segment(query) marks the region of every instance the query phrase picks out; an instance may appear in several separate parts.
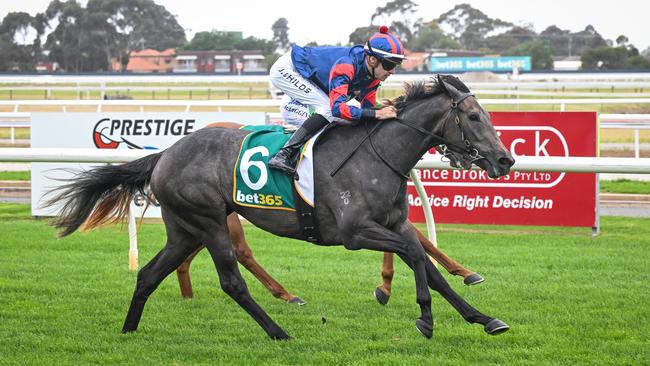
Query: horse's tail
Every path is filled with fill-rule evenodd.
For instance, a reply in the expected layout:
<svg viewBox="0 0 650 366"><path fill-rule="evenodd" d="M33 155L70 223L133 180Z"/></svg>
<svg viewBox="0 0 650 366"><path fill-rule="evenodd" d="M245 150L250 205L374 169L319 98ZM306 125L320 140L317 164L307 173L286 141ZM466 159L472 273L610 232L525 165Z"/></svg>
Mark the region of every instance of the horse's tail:
<svg viewBox="0 0 650 366"><path fill-rule="evenodd" d="M64 181L71 182L58 187L46 193L49 197L42 206L48 207L58 203L63 204L57 216L52 223L59 231L60 236L67 236L81 227L81 230L89 230L102 225L123 220L128 215L130 202L135 194L139 192L146 196L144 190L150 180L154 169L163 152L146 156L125 164L103 166L80 172L73 177Z"/></svg>

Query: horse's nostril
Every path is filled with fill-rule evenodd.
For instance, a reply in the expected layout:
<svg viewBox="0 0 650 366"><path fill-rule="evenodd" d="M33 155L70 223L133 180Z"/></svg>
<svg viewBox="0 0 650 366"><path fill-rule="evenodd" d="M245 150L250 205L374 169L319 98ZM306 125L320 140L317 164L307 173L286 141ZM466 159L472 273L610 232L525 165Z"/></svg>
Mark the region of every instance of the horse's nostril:
<svg viewBox="0 0 650 366"><path fill-rule="evenodd" d="M516 162L511 158L507 157L503 157L498 160L499 165L502 166L507 167L511 167Z"/></svg>

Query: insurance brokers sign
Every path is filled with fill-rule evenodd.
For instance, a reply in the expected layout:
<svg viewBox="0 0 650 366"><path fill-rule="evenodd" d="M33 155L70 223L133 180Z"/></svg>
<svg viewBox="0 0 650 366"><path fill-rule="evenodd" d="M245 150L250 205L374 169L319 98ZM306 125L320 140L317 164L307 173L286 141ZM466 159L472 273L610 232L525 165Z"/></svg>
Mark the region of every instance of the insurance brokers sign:
<svg viewBox="0 0 650 366"><path fill-rule="evenodd" d="M490 179L483 170L437 170L426 169L418 171L428 197L436 221L444 223L532 225L597 227L596 204L598 200L597 175L592 173L537 172L513 172L497 179ZM514 156L568 156L597 157L597 137L598 125L596 112L492 112L491 116L493 124L504 144ZM422 202L409 181L410 219L417 222L423 222ZM427 158L441 158L437 153Z"/></svg>

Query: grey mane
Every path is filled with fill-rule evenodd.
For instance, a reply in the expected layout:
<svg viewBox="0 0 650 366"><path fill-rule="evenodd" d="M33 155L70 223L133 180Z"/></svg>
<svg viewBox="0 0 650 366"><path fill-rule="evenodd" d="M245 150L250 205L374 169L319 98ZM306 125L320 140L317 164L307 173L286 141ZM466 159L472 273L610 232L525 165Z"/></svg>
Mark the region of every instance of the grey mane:
<svg viewBox="0 0 650 366"><path fill-rule="evenodd" d="M400 96L393 100L393 105L397 108L398 112L404 110L406 107L414 102L447 92L444 86L440 84L437 78L433 77L428 80L420 80L404 84L404 95ZM457 77L450 75L440 75L441 79L446 83L451 85L460 91L466 93L470 92L469 88L459 79Z"/></svg>

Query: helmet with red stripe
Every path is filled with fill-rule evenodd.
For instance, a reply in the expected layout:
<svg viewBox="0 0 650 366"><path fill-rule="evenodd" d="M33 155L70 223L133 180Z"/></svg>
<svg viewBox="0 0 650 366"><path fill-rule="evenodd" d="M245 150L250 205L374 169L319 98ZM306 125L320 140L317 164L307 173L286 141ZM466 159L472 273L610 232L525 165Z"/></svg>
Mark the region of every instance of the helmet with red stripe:
<svg viewBox="0 0 650 366"><path fill-rule="evenodd" d="M398 38L388 32L388 26L381 26L378 33L374 34L366 43L364 47L367 54L375 57L381 60L386 60L395 64L400 64L405 59L404 52L404 47Z"/></svg>

